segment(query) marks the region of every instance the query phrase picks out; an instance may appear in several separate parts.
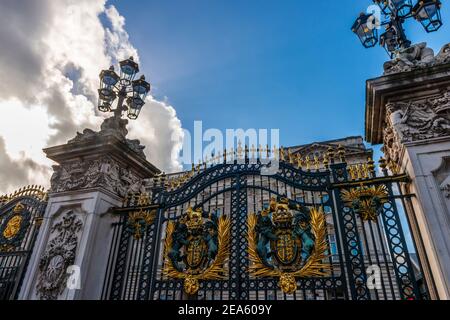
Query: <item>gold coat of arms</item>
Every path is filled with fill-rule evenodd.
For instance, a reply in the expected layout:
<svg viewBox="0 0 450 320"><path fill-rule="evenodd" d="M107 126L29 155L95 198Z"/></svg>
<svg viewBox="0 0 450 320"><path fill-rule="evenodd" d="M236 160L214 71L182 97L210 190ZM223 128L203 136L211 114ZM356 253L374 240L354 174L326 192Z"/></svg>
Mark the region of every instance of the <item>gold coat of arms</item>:
<svg viewBox="0 0 450 320"><path fill-rule="evenodd" d="M189 207L184 215L176 221L169 221L167 228L167 232L165 242L165 261L164 274L171 278L180 279L184 279L184 290L187 294L192 295L196 294L200 287L199 280L222 280L227 278L225 267L225 263L229 256L230 218L224 215L219 217L215 214L205 214L201 208L194 209Z"/></svg>
<svg viewBox="0 0 450 320"><path fill-rule="evenodd" d="M324 276L328 274L329 266L326 262L328 245L326 239L327 230L323 210L316 208L308 209L285 198L276 199L272 198L269 206L257 214L250 214L248 218L248 238L249 246L248 250L250 262L250 273L256 277L278 277L281 289L287 294L293 294L297 289L296 278Z"/></svg>

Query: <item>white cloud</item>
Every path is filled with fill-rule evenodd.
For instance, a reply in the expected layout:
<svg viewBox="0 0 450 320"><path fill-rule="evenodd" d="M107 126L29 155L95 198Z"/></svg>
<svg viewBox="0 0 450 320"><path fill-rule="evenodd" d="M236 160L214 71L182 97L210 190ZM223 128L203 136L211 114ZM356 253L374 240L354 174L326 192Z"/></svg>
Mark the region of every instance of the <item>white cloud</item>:
<svg viewBox="0 0 450 320"><path fill-rule="evenodd" d="M0 5L0 20L2 24L0 31L0 42L2 46L0 61L0 108L2 115L0 122L0 171L13 166L21 171L15 170L8 175L0 174L0 179L9 179L7 183L0 184L0 194L25 184L48 183L51 172L50 163L42 154L41 149L48 146L64 143L84 128L98 129L103 118L96 111L96 92L99 72L120 60L132 56L139 62L138 53L129 40L124 17L112 6L106 4L104 0L42 0L38 1L18 0L1 0ZM147 147L145 151L149 160L162 169L168 171L178 170L180 166L177 160L177 154L181 147L182 135L181 124L173 107L150 98L138 121L130 122L130 138L139 138ZM103 14L109 25L104 27L100 18Z"/></svg>

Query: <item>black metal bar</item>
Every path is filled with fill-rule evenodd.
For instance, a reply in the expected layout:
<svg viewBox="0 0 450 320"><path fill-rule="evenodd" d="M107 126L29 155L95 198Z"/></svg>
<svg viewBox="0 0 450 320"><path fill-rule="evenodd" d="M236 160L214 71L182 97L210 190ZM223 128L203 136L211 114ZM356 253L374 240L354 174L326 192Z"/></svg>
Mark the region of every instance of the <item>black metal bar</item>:
<svg viewBox="0 0 450 320"><path fill-rule="evenodd" d="M398 212L395 200L389 200L384 206L382 212L383 223L386 235L388 239L388 245L393 263L401 298L406 299L420 299L420 293L418 289L414 273L413 274L412 266ZM391 185L386 185L389 195L393 195L392 187ZM394 243L395 239L398 243Z"/></svg>
<svg viewBox="0 0 450 320"><path fill-rule="evenodd" d="M357 224L354 212L351 208L346 208L342 202L340 193L340 189L333 188L333 193L337 206L339 223L342 234L344 245L344 253L349 284L352 299L357 300L370 300L370 296L369 291L366 285L366 270L360 246L361 242L357 228ZM341 163L339 164L331 164L331 169L333 177L333 182L339 181L339 183L344 184L348 181L347 164L345 163Z"/></svg>
<svg viewBox="0 0 450 320"><path fill-rule="evenodd" d="M129 242L131 235L126 229L127 217L122 215L121 219L122 223L120 234L119 247L116 259L117 260L115 265L112 283L112 287L110 297L111 300L123 300L122 292L123 293L125 273L127 269L127 258L129 246Z"/></svg>

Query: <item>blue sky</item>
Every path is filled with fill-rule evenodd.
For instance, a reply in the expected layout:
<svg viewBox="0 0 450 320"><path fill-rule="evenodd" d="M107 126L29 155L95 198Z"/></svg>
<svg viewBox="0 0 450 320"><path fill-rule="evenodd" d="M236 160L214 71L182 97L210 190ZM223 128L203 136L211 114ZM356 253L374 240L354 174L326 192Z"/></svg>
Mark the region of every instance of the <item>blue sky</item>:
<svg viewBox="0 0 450 320"><path fill-rule="evenodd" d="M153 85L153 94L159 99L165 99L175 107L184 127L192 132L194 120L202 120L204 128L217 128L223 130L230 128L279 128L281 144L286 146L364 134L365 80L382 75L382 64L388 57L383 48L364 49L350 28L359 13L366 10L371 1L344 0L340 1L319 0L313 1L271 1L167 0L163 1L116 0L108 2L117 6L120 13L125 16L130 39L140 52L142 70L150 79ZM450 40L450 6L444 2L442 14L445 25L437 33L427 34L417 22L411 21L406 24L407 34L413 43L427 41L436 52Z"/></svg>

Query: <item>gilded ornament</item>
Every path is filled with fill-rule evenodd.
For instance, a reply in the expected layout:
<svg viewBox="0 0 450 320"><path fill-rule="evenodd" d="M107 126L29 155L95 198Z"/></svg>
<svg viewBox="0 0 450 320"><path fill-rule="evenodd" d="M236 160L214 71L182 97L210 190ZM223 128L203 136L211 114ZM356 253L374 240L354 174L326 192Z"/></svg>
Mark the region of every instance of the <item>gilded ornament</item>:
<svg viewBox="0 0 450 320"><path fill-rule="evenodd" d="M3 232L3 235L5 239L10 240L16 236L19 233L21 226L23 218L19 215L15 215L8 221L6 227Z"/></svg>
<svg viewBox="0 0 450 320"><path fill-rule="evenodd" d="M183 288L184 286L184 291L189 295L195 295L198 291L200 287L200 285L198 280L196 277L189 275L184 279Z"/></svg>
<svg viewBox="0 0 450 320"><path fill-rule="evenodd" d="M296 290L296 278L303 277L318 277L327 276L330 266L322 261L327 257L328 244L326 238L327 231L325 218L322 208L316 208L308 209L285 198L278 199L273 198L268 207L258 214L250 214L248 218L248 240L249 246L248 250L250 263L250 274L255 277L279 277L279 287L287 294L293 294Z"/></svg>
<svg viewBox="0 0 450 320"><path fill-rule="evenodd" d="M363 186L346 190L341 190L341 197L345 205L353 209L355 213L361 216L364 221L377 221L378 212L382 207L382 205L388 201L388 193L385 185L379 185L377 186Z"/></svg>
<svg viewBox="0 0 450 320"><path fill-rule="evenodd" d="M280 278L279 285L283 292L287 294L293 294L295 293L297 289L297 285L295 277L290 273L282 273L280 276Z"/></svg>
<svg viewBox="0 0 450 320"><path fill-rule="evenodd" d="M199 288L199 280L224 280L227 278L226 273L225 264L229 256L230 240L230 228L231 222L229 217L224 215L218 218L216 214L205 214L201 208L194 209L189 207L185 214L176 221L170 221L167 226L165 242L165 260L163 273L170 278L175 279L184 279L184 291L190 295L196 294Z"/></svg>
<svg viewBox="0 0 450 320"><path fill-rule="evenodd" d="M129 213L127 224L129 230L133 235L136 240L141 239L146 230L149 225L153 224L156 216L156 210L145 210L141 208L137 211Z"/></svg>

